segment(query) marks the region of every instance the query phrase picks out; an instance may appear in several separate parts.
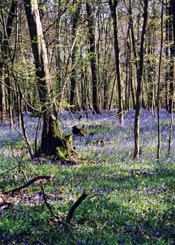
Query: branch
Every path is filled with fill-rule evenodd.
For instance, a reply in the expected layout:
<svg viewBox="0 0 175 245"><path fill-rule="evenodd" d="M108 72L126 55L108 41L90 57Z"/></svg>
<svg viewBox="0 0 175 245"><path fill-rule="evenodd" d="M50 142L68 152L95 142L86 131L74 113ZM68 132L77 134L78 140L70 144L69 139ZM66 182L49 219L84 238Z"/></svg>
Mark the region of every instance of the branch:
<svg viewBox="0 0 175 245"><path fill-rule="evenodd" d="M66 222L69 223L70 223L70 219L71 220L76 209L82 202L89 194L85 192L83 192L83 193L77 200L70 209L68 214L66 218Z"/></svg>
<svg viewBox="0 0 175 245"><path fill-rule="evenodd" d="M43 186L41 184L41 188L44 202L45 202L46 206L50 212L51 216L56 219L60 227L61 230L63 226L66 227L68 226L68 223L63 220L62 218L57 216L53 211L51 206L47 201L47 197L44 190Z"/></svg>
<svg viewBox="0 0 175 245"><path fill-rule="evenodd" d="M52 217L57 218L57 217L54 213L50 205L47 201L47 197L44 190L43 186L41 184L42 196L43 194L43 199L47 207L50 212Z"/></svg>
<svg viewBox="0 0 175 245"><path fill-rule="evenodd" d="M14 194L14 193L19 191L25 188L26 188L35 182L39 180L41 181L42 180L47 180L51 182L53 177L51 176L39 176L35 177L27 182L27 183L23 185L18 187L11 190L8 190L2 193L6 195L10 194Z"/></svg>

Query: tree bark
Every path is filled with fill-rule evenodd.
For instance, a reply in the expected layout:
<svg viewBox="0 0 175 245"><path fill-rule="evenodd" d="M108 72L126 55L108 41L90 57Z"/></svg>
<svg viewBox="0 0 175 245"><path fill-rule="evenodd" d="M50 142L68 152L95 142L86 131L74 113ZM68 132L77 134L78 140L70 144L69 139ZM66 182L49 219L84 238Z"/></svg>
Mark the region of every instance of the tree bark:
<svg viewBox="0 0 175 245"><path fill-rule="evenodd" d="M116 9L118 2L118 0L113 0L115 1L109 0L109 5L111 10L111 14L113 22L113 27L114 39L114 43L115 59L116 73L118 88L118 101L119 111L118 109L119 119L120 123L123 124L124 116L124 97L123 90L124 88L121 80L120 73L120 59L119 57L120 53L118 39L118 29L117 18Z"/></svg>
<svg viewBox="0 0 175 245"><path fill-rule="evenodd" d="M136 101L136 109L135 113L134 132L134 144L135 142L134 149L134 158L138 157L140 152L140 114L142 103L142 99L141 101L142 95L142 86L143 80L142 82L143 71L144 53L144 42L146 30L148 10L148 0L144 0L144 8L143 19L143 23L141 37L139 60L139 62L137 72L137 82Z"/></svg>
<svg viewBox="0 0 175 245"><path fill-rule="evenodd" d="M50 73L47 53L46 46L43 34L41 22L39 12L37 0L24 0L25 10L29 28L32 49L34 57L36 72L36 79L37 79L39 95L42 109L43 117L43 123L42 136L41 141L40 154L51 155L56 155L63 160L67 159L68 153L67 154L68 149L67 148L66 141L63 139L60 127L59 120L57 119L54 104L52 100L53 95L52 86L52 82Z"/></svg>
<svg viewBox="0 0 175 245"><path fill-rule="evenodd" d="M170 120L170 128L169 135L168 152L168 157L170 154L172 143L173 126L173 115L174 99L174 88L175 76L175 72L173 68L172 74L172 82L171 80L172 86L172 93L171 91L172 96L170 102L171 103L170 106L169 105L171 115ZM170 0L170 6L171 10L170 12L172 15L172 29L173 33L172 35L173 43L171 48L171 52L173 67L174 69L175 67L175 2L174 0Z"/></svg>
<svg viewBox="0 0 175 245"><path fill-rule="evenodd" d="M175 47L174 42L175 36L174 31L175 33L175 2L174 0L170 0L169 7L169 23L167 32L170 32L168 33L170 45L170 62L169 75L169 79L170 83L169 88L170 92L169 93L169 105L168 110L170 114L173 112L173 105L174 89L174 81L175 73L174 75L175 59Z"/></svg>
<svg viewBox="0 0 175 245"><path fill-rule="evenodd" d="M71 80L71 84L70 99L70 103L72 106L75 102L75 93L77 81L77 68L76 64L77 58L77 47L76 34L78 23L80 16L80 12L81 6L80 2L74 1L74 3L72 3L77 5L75 12L72 17L72 42L73 46L72 53L72 65Z"/></svg>
<svg viewBox="0 0 175 245"><path fill-rule="evenodd" d="M36 77L38 81L38 88L39 92L40 100L42 104L42 109L43 111L47 108L46 104L50 102L51 104L51 76L49 71L49 67L47 53L46 47L43 35L42 27L39 12L37 0L24 0L25 6L25 10L27 18L29 28L30 36L34 58L36 70Z"/></svg>
<svg viewBox="0 0 175 245"><path fill-rule="evenodd" d="M160 113L160 94L161 72L162 59L163 43L163 12L164 0L162 0L161 18L161 31L160 48L159 64L158 75L158 81L157 98L157 113L158 123L157 127L158 135L157 152L157 157L158 161L160 158L161 142L161 130Z"/></svg>
<svg viewBox="0 0 175 245"><path fill-rule="evenodd" d="M2 13L2 20L1 20L3 27L4 31L1 35L0 40L2 54L1 71L1 76L2 80L1 91L2 93L1 102L2 108L1 106L2 112L2 120L4 121L5 114L9 113L10 123L10 127L13 128L13 117L12 108L13 110L12 101L12 92L10 88L11 84L11 79L9 76L11 74L9 74L10 68L13 62L13 58L11 54L11 49L9 44L9 40L11 36L12 32L12 28L15 17L16 19L17 1L13 0L11 4L9 13L7 19L7 20L6 24ZM8 76L4 77L4 74L8 74ZM5 85L7 85L7 89L6 90ZM5 97L7 97L7 101L6 99Z"/></svg>
<svg viewBox="0 0 175 245"><path fill-rule="evenodd" d="M90 61L92 77L92 94L93 108L96 113L100 113L99 105L98 100L98 87L97 70L96 54L95 45L95 23L94 19L92 2L91 1L87 1L86 4L87 16L89 33L88 35L90 46Z"/></svg>

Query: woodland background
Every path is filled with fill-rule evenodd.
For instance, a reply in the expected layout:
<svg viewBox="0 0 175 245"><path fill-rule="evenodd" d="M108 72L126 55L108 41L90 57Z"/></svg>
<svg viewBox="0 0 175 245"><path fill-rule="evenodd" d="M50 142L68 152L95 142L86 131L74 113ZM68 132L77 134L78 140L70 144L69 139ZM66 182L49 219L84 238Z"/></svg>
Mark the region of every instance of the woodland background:
<svg viewBox="0 0 175 245"><path fill-rule="evenodd" d="M170 114L173 110L174 79L175 32L174 1L163 0L159 1L154 0L134 1L130 0L88 1L81 1L77 0L71 1L15 1L1 1L0 30L1 57L0 62L0 75L1 79L0 100L1 122L8 118L12 128L14 115L18 115L20 124L20 112L29 111L36 113L42 113L45 108L52 107L52 111L59 112L66 108L70 108L74 110L92 110L97 114L103 109L118 108L119 120L123 125L124 113L132 108L136 109L135 118L135 144L134 157L139 155L139 117L141 108L155 109L159 112L160 108L166 108ZM161 127L158 122L158 133ZM41 145L47 145L46 141ZM159 159L159 149L157 154Z"/></svg>
<svg viewBox="0 0 175 245"><path fill-rule="evenodd" d="M146 1L127 0L101 1L37 1L47 50L50 72L52 76L54 95L53 99L60 110L69 104L77 109L91 109L97 112L103 109L119 108L125 112L131 108L136 108L137 87L139 82L138 71L143 69L141 90L142 100L142 107L150 109L155 108L158 102L158 93L161 107L171 110L171 102L174 89L174 75L173 71L174 53L174 24L173 13L174 1L158 1L154 0ZM0 108L2 122L7 115L12 121L12 115L21 110L39 109L40 103L38 93L33 54L31 48L31 43L23 1L1 1L0 30L1 58L0 67L1 85ZM25 99L19 103L19 87ZM144 18L147 18L145 33L143 33ZM158 82L161 83L158 92Z"/></svg>
<svg viewBox="0 0 175 245"><path fill-rule="evenodd" d="M175 129L173 120L174 112L174 92L175 22L175 0L98 0L92 1L80 0L0 0L0 180L0 243L5 244L34 245L45 244L112 245L153 244L170 245L174 244L175 224L175 191L174 186L175 172L174 155Z"/></svg>

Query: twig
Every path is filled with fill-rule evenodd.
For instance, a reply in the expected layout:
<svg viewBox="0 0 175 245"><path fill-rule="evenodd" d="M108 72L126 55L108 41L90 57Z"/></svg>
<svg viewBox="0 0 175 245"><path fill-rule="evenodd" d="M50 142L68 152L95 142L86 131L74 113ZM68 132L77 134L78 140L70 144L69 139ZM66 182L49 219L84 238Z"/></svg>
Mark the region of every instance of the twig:
<svg viewBox="0 0 175 245"><path fill-rule="evenodd" d="M69 223L70 223L70 219L71 220L76 209L82 202L89 194L85 192L82 193L82 194L72 206L70 209L68 214L66 218L66 222Z"/></svg>

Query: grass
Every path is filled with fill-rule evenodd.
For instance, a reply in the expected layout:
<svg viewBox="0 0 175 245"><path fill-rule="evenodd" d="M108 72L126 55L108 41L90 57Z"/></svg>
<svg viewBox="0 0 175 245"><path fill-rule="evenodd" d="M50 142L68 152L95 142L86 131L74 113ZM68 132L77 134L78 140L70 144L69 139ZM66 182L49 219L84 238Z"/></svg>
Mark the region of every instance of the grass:
<svg viewBox="0 0 175 245"><path fill-rule="evenodd" d="M156 118L152 119L152 114L144 110L141 116L141 130L142 154L139 159L133 160L133 111L126 114L124 127L120 126L115 111L110 111L97 116L82 119L84 124L88 127L88 135L82 138L74 137L74 145L83 159L75 165L64 165L57 161L46 159L40 164L30 161L27 155L21 156L12 154L12 143L3 146L0 156L0 187L1 191L7 190L25 183L29 179L41 175L53 175L53 182L43 184L44 190L47 195L47 201L55 214L65 219L71 206L85 190L89 196L79 205L75 212L70 225L63 227L53 218L44 201L40 184L36 183L14 196L14 202L8 209L0 208L0 234L1 244L34 244L55 244L68 245L78 244L84 245L147 244L171 245L175 243L175 187L174 183L175 175L174 151L167 159L167 145L165 137L162 147L160 162L156 158ZM163 110L161 116L163 128L162 135L168 135L168 117ZM69 125L76 123L76 114L73 122L69 115L63 115L62 120ZM23 145L22 141L16 142L17 136L13 142L15 149L21 149ZM100 139L104 140L104 146L99 146L96 142ZM12 138L8 137L9 142L12 142ZM106 120L107 116L111 119Z"/></svg>

